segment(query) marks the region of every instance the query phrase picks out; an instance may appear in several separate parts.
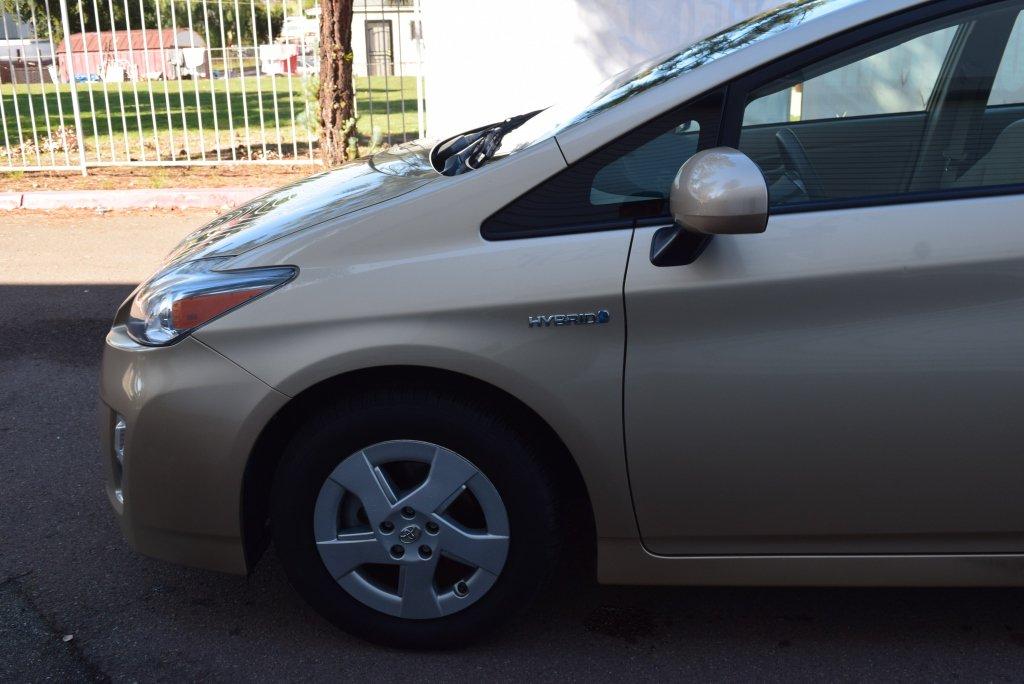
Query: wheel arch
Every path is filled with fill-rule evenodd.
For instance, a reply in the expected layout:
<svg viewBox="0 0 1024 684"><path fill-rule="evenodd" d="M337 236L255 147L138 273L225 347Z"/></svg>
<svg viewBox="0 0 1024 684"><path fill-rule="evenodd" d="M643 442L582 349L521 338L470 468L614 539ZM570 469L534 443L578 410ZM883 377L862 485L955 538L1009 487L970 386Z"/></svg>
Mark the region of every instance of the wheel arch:
<svg viewBox="0 0 1024 684"><path fill-rule="evenodd" d="M583 505L568 507L577 513L571 525L579 531L573 538L586 544L586 553L592 557L596 552L596 532L592 502L577 462L562 439L542 416L514 395L486 381L450 370L414 365L391 365L353 370L323 380L307 388L288 401L265 426L252 449L244 470L241 497L241 529L246 566L251 573L269 542L268 520L271 488L285 445L305 417L318 406L343 396L361 393L383 385L406 387L422 386L483 400L501 409L517 428L539 439L546 454L551 458L559 485L569 500Z"/></svg>

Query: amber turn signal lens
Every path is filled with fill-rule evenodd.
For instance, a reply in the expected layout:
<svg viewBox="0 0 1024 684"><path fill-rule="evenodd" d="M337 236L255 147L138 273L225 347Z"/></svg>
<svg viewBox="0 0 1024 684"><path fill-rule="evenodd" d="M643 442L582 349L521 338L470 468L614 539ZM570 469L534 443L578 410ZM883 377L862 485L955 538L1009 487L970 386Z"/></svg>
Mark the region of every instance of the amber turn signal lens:
<svg viewBox="0 0 1024 684"><path fill-rule="evenodd" d="M216 270L234 257L219 257L169 265L137 289L123 320L129 334L135 341L148 346L163 346L171 343L206 323L261 296L288 282L297 275L298 269L293 266L270 266L228 270Z"/></svg>
<svg viewBox="0 0 1024 684"><path fill-rule="evenodd" d="M175 301L172 306L172 323L175 329L191 329L199 326L227 311L270 289L266 287L261 287L234 291L196 295Z"/></svg>

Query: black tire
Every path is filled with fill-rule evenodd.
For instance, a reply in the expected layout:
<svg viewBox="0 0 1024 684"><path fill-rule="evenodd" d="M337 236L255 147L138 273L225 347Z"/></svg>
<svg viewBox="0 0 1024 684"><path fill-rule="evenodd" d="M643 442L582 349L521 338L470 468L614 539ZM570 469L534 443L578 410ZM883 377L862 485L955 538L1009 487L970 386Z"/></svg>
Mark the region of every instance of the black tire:
<svg viewBox="0 0 1024 684"><path fill-rule="evenodd" d="M342 400L310 417L297 431L288 444L275 477L271 505L271 521L275 546L291 584L314 609L341 629L376 643L405 648L454 649L472 642L508 620L527 605L553 573L562 544L555 480L541 445L534 443L524 430L515 428L503 415L501 407L426 389L383 388ZM421 440L443 446L471 461L495 485L506 507L510 528L508 558L495 584L478 601L458 612L437 619L409 620L382 613L355 599L335 581L322 562L315 545L312 522L316 497L328 475L344 458L376 443L399 439Z"/></svg>

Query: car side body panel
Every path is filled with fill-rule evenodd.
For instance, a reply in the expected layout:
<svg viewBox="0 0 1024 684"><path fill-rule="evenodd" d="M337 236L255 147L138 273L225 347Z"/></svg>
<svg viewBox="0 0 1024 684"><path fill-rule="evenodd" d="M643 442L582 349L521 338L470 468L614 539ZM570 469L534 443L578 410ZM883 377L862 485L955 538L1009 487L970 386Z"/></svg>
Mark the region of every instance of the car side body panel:
<svg viewBox="0 0 1024 684"><path fill-rule="evenodd" d="M756 586L947 587L953 586L1002 587L1024 587L1024 554L907 554L663 556L653 554L634 541L604 539L599 546L598 579L601 583L631 585Z"/></svg>
<svg viewBox="0 0 1024 684"><path fill-rule="evenodd" d="M625 336L621 290L633 231L624 230L491 243L479 236L478 225L498 206L517 197L539 179L565 167L554 140L522 152L519 158L500 161L470 174L434 183L394 201L386 214L351 215L343 226L325 225L247 253L231 265L241 267L272 263L296 263L301 271L291 284L203 328L196 336L283 393L293 396L324 380L357 370L392 365L413 365L453 371L487 382L519 399L545 419L575 457L589 491L601 536L636 539L637 533L625 468L621 423L621 381ZM596 313L604 308L611 314L607 323L530 327L530 316Z"/></svg>

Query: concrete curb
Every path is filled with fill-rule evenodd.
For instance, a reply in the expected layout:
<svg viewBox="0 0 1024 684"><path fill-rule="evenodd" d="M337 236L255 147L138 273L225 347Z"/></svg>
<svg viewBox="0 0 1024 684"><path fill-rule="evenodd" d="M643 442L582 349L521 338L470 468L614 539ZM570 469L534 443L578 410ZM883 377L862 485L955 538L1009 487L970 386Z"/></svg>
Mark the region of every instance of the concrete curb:
<svg viewBox="0 0 1024 684"><path fill-rule="evenodd" d="M268 192L271 188L225 188L201 189L148 189L67 191L0 192L0 210L26 209L37 210L78 209L111 210L156 209L193 209L197 208L228 209Z"/></svg>

